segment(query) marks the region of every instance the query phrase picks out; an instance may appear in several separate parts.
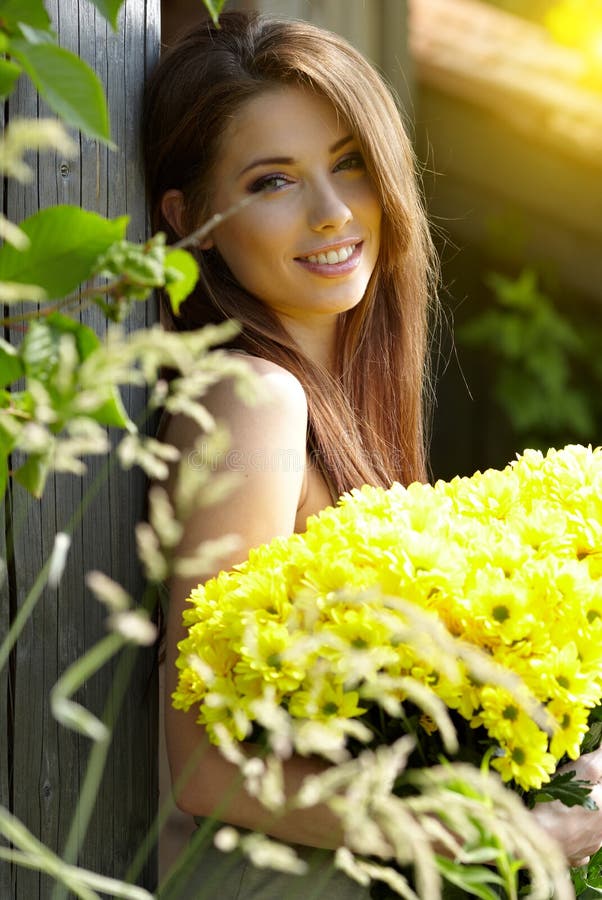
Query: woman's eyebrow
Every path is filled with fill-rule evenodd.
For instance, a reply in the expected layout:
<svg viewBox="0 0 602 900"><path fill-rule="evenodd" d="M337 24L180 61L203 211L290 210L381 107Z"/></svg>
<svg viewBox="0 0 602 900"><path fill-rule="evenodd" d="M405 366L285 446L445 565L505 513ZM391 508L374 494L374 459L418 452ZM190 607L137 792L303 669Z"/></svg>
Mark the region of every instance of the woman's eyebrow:
<svg viewBox="0 0 602 900"><path fill-rule="evenodd" d="M237 180L253 168L264 165L290 165L294 163L294 158L281 156L279 157L271 157L261 158L254 160L242 169L237 176ZM329 148L328 152L332 154L336 152L355 138L350 134L339 139Z"/></svg>
<svg viewBox="0 0 602 900"><path fill-rule="evenodd" d="M354 136L352 134L348 134L335 142L329 149L329 153L335 153L344 146L354 140Z"/></svg>
<svg viewBox="0 0 602 900"><path fill-rule="evenodd" d="M264 165L289 165L293 164L294 160L292 157L270 157L266 158L262 158L254 160L240 171L237 177L238 178L242 177L248 171L256 167Z"/></svg>

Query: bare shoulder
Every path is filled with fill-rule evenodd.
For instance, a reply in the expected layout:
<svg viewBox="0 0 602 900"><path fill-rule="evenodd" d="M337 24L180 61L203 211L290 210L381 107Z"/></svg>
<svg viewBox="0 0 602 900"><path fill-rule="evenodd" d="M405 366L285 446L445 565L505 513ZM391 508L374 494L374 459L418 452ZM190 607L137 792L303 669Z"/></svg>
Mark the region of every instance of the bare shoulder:
<svg viewBox="0 0 602 900"><path fill-rule="evenodd" d="M226 428L228 435L228 448L215 464L215 470L228 473L235 486L223 499L212 506L210 516L202 507L187 519L182 545L184 549L229 533L237 533L242 541L235 557L224 560L223 569L245 558L249 548L267 542L277 535L289 535L295 530L297 513L304 500L306 473L307 405L304 391L298 379L282 367L256 357L244 357L257 376L262 397L257 403L251 405L239 397L232 380L225 379L216 385L202 400L215 420ZM198 423L183 415L174 416L167 426L164 439L181 450L183 459L188 459L188 450L200 450L205 436ZM175 483L175 467L166 488L170 493Z"/></svg>
<svg viewBox="0 0 602 900"><path fill-rule="evenodd" d="M307 400L305 391L297 377L283 367L273 362L254 356L245 356L244 360L258 378L260 389L264 393L263 401L255 410L264 405L268 408L277 406L288 411L291 416L307 417ZM224 382L216 389L216 398L223 392L224 394L233 393L232 382Z"/></svg>
<svg viewBox="0 0 602 900"><path fill-rule="evenodd" d="M245 355L244 360L257 378L259 396L256 403L249 403L241 399L237 393L232 379L228 378L221 381L210 390L201 400L212 416L228 428L233 445L252 445L258 440L277 440L284 436L295 441L298 451L305 448L307 422L307 401L304 389L296 376L278 364L258 357ZM166 425L165 439L181 448L192 447L200 433L199 426L190 418L183 416L174 416Z"/></svg>

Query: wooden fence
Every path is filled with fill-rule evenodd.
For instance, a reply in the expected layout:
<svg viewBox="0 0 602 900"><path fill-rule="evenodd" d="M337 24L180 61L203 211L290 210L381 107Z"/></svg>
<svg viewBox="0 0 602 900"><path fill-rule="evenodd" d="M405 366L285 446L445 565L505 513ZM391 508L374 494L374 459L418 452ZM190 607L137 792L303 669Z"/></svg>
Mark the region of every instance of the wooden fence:
<svg viewBox="0 0 602 900"><path fill-rule="evenodd" d="M3 633L21 608L52 548L56 532L71 531L72 541L65 572L58 589L45 589L12 654L8 668L0 674L0 802L20 818L36 837L60 854L64 846L91 749L91 742L57 725L49 709L49 693L56 680L73 661L106 634L104 611L84 587L84 574L93 568L106 572L139 597L142 584L133 543L133 523L144 515L145 479L93 461L83 481L69 475L52 478L42 501L35 501L17 485L11 485L6 504L1 553L8 562L8 576L1 587L0 624ZM112 138L119 149L112 151L85 137L79 137L80 156L73 161L45 155L38 160L36 181L27 187L9 180L5 191L4 212L16 222L44 207L59 203L75 204L108 216L130 215L129 238L138 242L148 236L138 134L141 96L147 69L153 65L159 50L159 0L126 0L121 13L119 31L115 34L87 0L50 0L46 3L62 45L80 55L98 74L106 88L110 110ZM153 651L138 654L122 705L112 688L116 667L129 665L126 654L91 679L76 698L98 715L116 715L115 732L108 765L79 863L103 874L123 876L156 813L156 684ZM40 900L51 896L51 885L36 870L0 864L0 897L15 900ZM28 81L22 79L8 104L7 117L49 115ZM124 399L133 418L144 407L145 397L127 393ZM150 856L140 878L147 887L154 884L155 860ZM130 328L142 326L153 313L140 306L131 319ZM105 326L100 314L86 313L84 319L101 334ZM21 336L16 330L8 336L17 343Z"/></svg>

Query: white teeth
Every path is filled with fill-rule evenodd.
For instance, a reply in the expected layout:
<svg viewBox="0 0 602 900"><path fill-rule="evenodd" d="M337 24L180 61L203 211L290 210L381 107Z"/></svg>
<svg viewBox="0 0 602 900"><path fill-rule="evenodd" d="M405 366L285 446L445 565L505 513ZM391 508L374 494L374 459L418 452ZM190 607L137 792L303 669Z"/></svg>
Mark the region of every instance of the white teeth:
<svg viewBox="0 0 602 900"><path fill-rule="evenodd" d="M326 265L324 264L333 265L344 262L352 256L356 245L350 245L336 250L331 250L326 253L320 253L316 255L311 255L307 257L308 261L315 264Z"/></svg>

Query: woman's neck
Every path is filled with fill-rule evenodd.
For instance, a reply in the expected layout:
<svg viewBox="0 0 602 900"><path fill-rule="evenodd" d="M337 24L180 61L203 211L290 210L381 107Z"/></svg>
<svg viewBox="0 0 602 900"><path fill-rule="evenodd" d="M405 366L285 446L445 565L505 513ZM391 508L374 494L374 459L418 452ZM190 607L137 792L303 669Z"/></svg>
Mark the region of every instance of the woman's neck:
<svg viewBox="0 0 602 900"><path fill-rule="evenodd" d="M315 364L333 373L335 367L336 325L336 317L333 317L329 322L320 322L319 328L313 323L302 322L296 319L290 318L283 320L284 327L293 338L305 356Z"/></svg>

